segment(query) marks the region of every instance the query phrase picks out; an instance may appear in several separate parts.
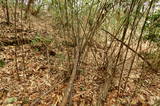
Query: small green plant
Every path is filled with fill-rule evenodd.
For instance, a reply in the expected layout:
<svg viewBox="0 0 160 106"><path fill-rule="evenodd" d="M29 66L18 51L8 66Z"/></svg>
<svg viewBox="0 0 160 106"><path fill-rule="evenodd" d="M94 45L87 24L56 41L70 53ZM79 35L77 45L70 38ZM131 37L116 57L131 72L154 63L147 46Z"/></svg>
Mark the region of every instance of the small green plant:
<svg viewBox="0 0 160 106"><path fill-rule="evenodd" d="M78 72L79 70L80 74L84 75L85 71L84 69L79 69Z"/></svg>
<svg viewBox="0 0 160 106"><path fill-rule="evenodd" d="M41 36L41 35L37 33L35 37L31 42L31 44L35 45L40 43L49 44L52 42L52 38L51 37L47 37Z"/></svg>
<svg viewBox="0 0 160 106"><path fill-rule="evenodd" d="M63 54L56 54L55 57L58 58L63 61L64 59L65 61L65 55Z"/></svg>
<svg viewBox="0 0 160 106"><path fill-rule="evenodd" d="M80 90L83 91L87 90L86 89L84 86L80 86Z"/></svg>
<svg viewBox="0 0 160 106"><path fill-rule="evenodd" d="M159 46L160 46L160 22L159 24L160 20L160 10L159 10L155 12L149 16L147 22L145 26L146 34L144 37L144 39L155 43Z"/></svg>
<svg viewBox="0 0 160 106"><path fill-rule="evenodd" d="M4 60L0 60L0 67L3 67L5 64Z"/></svg>
<svg viewBox="0 0 160 106"><path fill-rule="evenodd" d="M4 101L8 104L9 104L13 103L17 101L17 98L15 97L10 97L12 98L8 98Z"/></svg>
<svg viewBox="0 0 160 106"><path fill-rule="evenodd" d="M27 97L23 98L23 102L22 100L23 104L28 104L29 103L29 99L30 98Z"/></svg>
<svg viewBox="0 0 160 106"><path fill-rule="evenodd" d="M144 40L146 40L153 43L157 45L156 50L154 52L148 53L144 53L142 54L144 57L145 58L152 63L152 64L156 70L160 70L160 50L159 52L160 48L159 50L160 44L160 22L159 24L160 20L160 10L158 10L154 12L149 16L148 17L145 27L145 33L146 33L144 37ZM142 67L143 65L147 70L147 65L146 67L143 63Z"/></svg>
<svg viewBox="0 0 160 106"><path fill-rule="evenodd" d="M37 44L35 43L40 42L40 40L39 36L37 36L32 40L32 44Z"/></svg>
<svg viewBox="0 0 160 106"><path fill-rule="evenodd" d="M43 52L47 46L53 41L51 37L47 36L43 36L37 33L34 38L33 40L32 38L31 45L34 49L36 52L37 50L37 52L42 50Z"/></svg>

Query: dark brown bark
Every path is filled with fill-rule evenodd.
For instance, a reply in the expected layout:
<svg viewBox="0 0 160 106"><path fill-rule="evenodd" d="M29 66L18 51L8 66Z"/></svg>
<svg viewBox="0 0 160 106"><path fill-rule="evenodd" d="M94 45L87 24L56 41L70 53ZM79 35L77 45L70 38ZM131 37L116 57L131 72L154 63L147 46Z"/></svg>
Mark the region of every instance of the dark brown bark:
<svg viewBox="0 0 160 106"><path fill-rule="evenodd" d="M8 5L8 0L6 0L6 20L9 25L10 22L10 18Z"/></svg>

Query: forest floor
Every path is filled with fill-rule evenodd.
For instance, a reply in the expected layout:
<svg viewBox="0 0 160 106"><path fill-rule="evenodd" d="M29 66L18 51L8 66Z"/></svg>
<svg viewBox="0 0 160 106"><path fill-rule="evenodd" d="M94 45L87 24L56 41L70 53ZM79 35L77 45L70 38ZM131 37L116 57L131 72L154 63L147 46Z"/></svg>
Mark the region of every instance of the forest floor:
<svg viewBox="0 0 160 106"><path fill-rule="evenodd" d="M4 65L0 69L0 105L5 106L29 106L35 102L36 102L36 106L57 106L61 102L64 95L64 91L67 86L67 83L69 79L68 66L69 64L66 58L67 51L72 50L69 48L67 48L62 45L63 40L59 34L59 30L56 25L52 25L53 23L49 21L41 20L34 17L30 22L30 28L29 24L24 22L22 23L23 27L21 27L21 23L19 22L16 24L18 25L16 29L24 29L17 32L17 36L22 37L22 35L24 39L30 39L32 43L28 43L17 46L11 45L0 45L0 60L4 60ZM106 106L127 106L128 103L134 106L149 106L154 104L156 106L160 105L160 77L155 74L151 74L144 72L145 76L142 80L141 87L135 93L134 97L130 97L132 96L136 88L137 81L140 76L141 69L137 65L137 69L132 70L127 87L124 93L119 96L117 94L118 91L116 87L110 90L108 97L106 101ZM91 55L86 60L81 66L79 70L80 74L76 79L74 83L74 87L73 94L72 98L74 106L94 106L96 102L100 87L105 82L101 75L101 70L95 67L95 63ZM15 26L13 25L8 26L0 23L0 42L5 40L10 41L15 38ZM51 38L52 41L47 45L42 43L37 43L36 39L42 39L40 38L36 38L40 36L39 35L43 38ZM18 71L20 78L18 81L17 72ZM155 104L158 101L159 99L159 104ZM52 51L49 53L45 52L47 51ZM16 58L15 55L15 49L16 51ZM17 60L17 66L15 65Z"/></svg>

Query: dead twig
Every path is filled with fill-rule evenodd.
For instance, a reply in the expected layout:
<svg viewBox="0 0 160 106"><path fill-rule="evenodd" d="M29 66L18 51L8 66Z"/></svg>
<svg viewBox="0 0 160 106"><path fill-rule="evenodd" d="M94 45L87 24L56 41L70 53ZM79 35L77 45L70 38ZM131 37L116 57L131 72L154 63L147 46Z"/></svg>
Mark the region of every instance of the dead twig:
<svg viewBox="0 0 160 106"><path fill-rule="evenodd" d="M65 79L62 80L58 83L53 86L52 87L52 88L39 97L34 100L31 104L30 106L34 106L35 104L41 100L41 98L47 95L52 92L55 88L57 86L63 82L64 80Z"/></svg>

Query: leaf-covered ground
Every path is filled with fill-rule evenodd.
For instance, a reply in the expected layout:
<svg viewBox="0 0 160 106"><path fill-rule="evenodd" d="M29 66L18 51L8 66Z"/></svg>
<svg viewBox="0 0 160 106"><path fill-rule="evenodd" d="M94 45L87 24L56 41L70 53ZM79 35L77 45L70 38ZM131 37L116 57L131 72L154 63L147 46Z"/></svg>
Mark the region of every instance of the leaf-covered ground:
<svg viewBox="0 0 160 106"><path fill-rule="evenodd" d="M67 83L70 77L69 64L67 60L67 51L71 51L72 48L68 48L63 45L63 40L59 34L59 30L57 26L44 20L34 18L29 22L31 23L30 28L28 23L23 22L23 28L19 25L22 23L18 22L17 28L25 30L26 31L17 32L17 36L23 37L31 40L31 43L26 44L18 46L10 45L6 46L1 45L0 50L0 99L0 105L5 106L22 106L20 105L29 106L34 103L38 106L57 106L61 102L64 95L64 91L67 86ZM155 104L155 106L160 106L160 77L154 74L144 72L145 77L140 80L142 86L137 88L135 93L136 86L138 86L137 82L140 77L140 72L143 71L139 68L133 69L128 82L126 90L118 95L117 94L118 90L116 86L112 87L114 88L110 90L108 97L106 101L106 106L116 105L117 106L126 106L127 104L131 104L134 106L149 106ZM89 106L96 105L96 103L100 88L104 83L103 69L97 67L95 63L91 52L89 55L86 60L81 66L79 70L79 74L74 83L74 88L72 98L74 106ZM4 39L11 39L15 38L15 29L14 25L8 26L1 24L0 27L0 42ZM19 80L17 79L17 70L21 79ZM17 62L18 69L16 69L16 60ZM115 85L118 83L115 78ZM133 92L135 94L132 98ZM17 56L15 57L15 52ZM48 40L44 39L47 38Z"/></svg>

